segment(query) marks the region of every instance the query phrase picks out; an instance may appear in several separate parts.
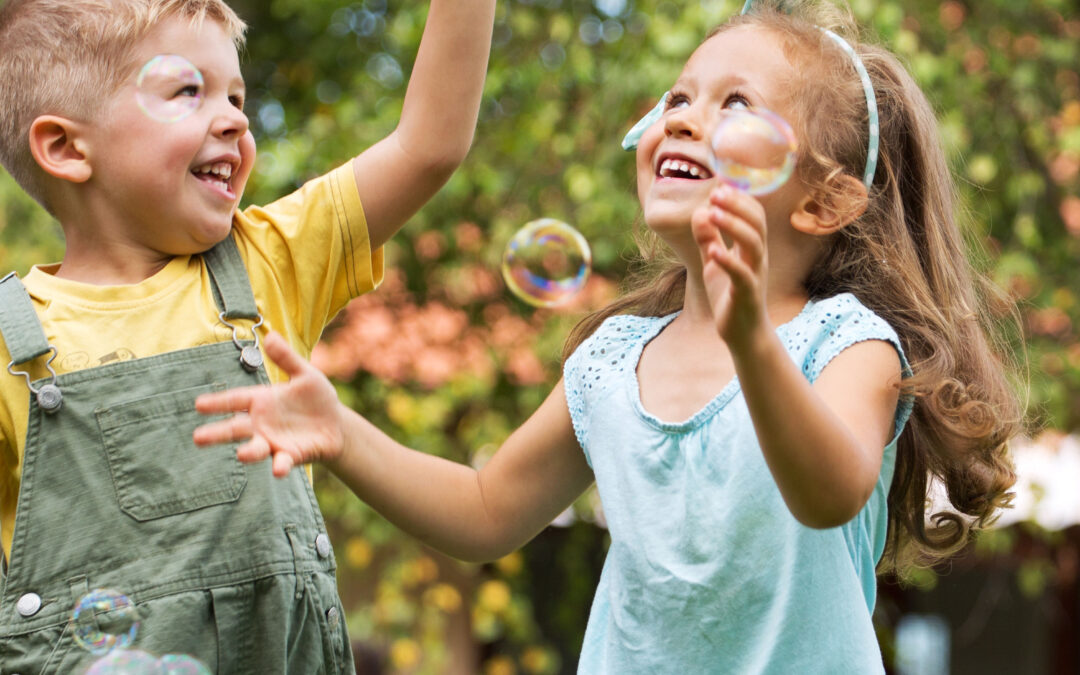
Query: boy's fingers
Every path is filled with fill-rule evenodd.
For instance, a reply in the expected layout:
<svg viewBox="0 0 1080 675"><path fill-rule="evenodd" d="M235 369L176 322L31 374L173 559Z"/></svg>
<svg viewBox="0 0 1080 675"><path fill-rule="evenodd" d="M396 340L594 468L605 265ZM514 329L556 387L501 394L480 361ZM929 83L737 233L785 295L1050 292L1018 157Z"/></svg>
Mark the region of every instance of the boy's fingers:
<svg viewBox="0 0 1080 675"><path fill-rule="evenodd" d="M198 445L208 445L232 442L246 439L252 436L252 429L250 419L247 415L237 415L228 419L209 423L196 428L193 433L194 442Z"/></svg>
<svg viewBox="0 0 1080 675"><path fill-rule="evenodd" d="M293 457L289 454L284 452L279 452L273 455L272 466L272 471L273 475L280 478L286 476L290 472L294 465Z"/></svg>
<svg viewBox="0 0 1080 675"><path fill-rule="evenodd" d="M195 401L195 407L198 412L206 414L213 413L241 412L248 410L255 393L261 389L259 386L250 386L203 394L197 397Z"/></svg>
<svg viewBox="0 0 1080 675"><path fill-rule="evenodd" d="M237 447L236 454L238 460L245 463L252 463L261 461L267 458L270 454L270 448L265 439L260 436L256 436Z"/></svg>
<svg viewBox="0 0 1080 675"><path fill-rule="evenodd" d="M265 342L265 347L267 355L271 360L285 371L291 378L303 373L308 364L306 360L296 352L282 336L274 330L267 334Z"/></svg>

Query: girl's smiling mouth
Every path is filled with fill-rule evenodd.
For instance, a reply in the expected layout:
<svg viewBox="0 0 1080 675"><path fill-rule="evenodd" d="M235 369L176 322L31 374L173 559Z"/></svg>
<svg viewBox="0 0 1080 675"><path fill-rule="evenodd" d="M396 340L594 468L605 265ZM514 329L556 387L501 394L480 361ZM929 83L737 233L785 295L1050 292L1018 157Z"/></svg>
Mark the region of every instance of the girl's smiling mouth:
<svg viewBox="0 0 1080 675"><path fill-rule="evenodd" d="M656 172L657 177L662 178L696 180L706 180L712 178L711 170L694 160L685 157L675 156L668 156L661 159Z"/></svg>

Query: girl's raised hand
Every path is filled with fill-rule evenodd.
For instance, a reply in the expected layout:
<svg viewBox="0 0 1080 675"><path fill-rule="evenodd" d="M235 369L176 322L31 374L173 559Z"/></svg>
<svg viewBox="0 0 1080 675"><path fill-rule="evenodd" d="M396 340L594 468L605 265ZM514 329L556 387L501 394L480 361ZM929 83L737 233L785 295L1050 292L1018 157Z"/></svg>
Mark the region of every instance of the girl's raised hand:
<svg viewBox="0 0 1080 675"><path fill-rule="evenodd" d="M766 245L766 222L764 208L755 198L728 185L723 184L711 190L707 204L695 210L692 220L694 236L702 255L704 281L718 332L725 342L735 348L751 339L757 330L768 327L765 300L767 266Z"/></svg>
<svg viewBox="0 0 1080 675"><path fill-rule="evenodd" d="M237 388L199 396L195 402L196 409L203 414L236 413L228 419L208 423L195 429L193 437L197 446L244 441L237 449L238 460L245 462L257 462L272 456L272 473L283 478L296 465L319 460L332 460L340 456L344 442L338 400L334 387L322 373L294 351L285 339L275 332L270 332L265 339L265 350L268 357L289 375L290 381L280 384Z"/></svg>

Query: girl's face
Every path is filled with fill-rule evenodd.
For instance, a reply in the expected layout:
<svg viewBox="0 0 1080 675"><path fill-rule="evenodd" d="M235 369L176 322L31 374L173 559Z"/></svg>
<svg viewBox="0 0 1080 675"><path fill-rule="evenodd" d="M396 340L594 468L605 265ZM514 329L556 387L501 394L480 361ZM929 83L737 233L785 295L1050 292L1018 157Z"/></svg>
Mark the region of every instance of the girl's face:
<svg viewBox="0 0 1080 675"><path fill-rule="evenodd" d="M648 226L671 243L671 236L689 237L689 225L694 209L705 202L709 192L716 184L709 164L711 131L724 109L753 106L767 108L787 119L792 119L785 107L785 88L794 74L776 35L759 27L744 26L727 30L708 39L692 54L668 96L662 119L644 132L636 152L638 194ZM789 200L779 198L782 193L790 192L798 180L792 180L778 191L761 198L771 221L791 215L779 213Z"/></svg>

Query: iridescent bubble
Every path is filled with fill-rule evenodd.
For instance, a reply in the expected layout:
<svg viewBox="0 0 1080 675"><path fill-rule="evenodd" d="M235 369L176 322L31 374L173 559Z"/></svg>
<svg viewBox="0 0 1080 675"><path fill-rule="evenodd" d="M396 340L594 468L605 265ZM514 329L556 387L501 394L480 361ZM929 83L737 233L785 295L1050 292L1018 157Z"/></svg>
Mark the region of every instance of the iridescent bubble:
<svg viewBox="0 0 1080 675"><path fill-rule="evenodd" d="M169 123L176 122L186 117L199 108L204 96L204 81L202 73L190 62L182 56L167 54L152 57L143 67L139 73L136 83L136 99L141 109L152 119Z"/></svg>
<svg viewBox="0 0 1080 675"><path fill-rule="evenodd" d="M548 307L564 303L583 287L591 268L591 251L585 238L569 224L552 218L542 218L527 223L509 241L503 255L502 275L511 291L524 302L539 307Z"/></svg>
<svg viewBox="0 0 1080 675"><path fill-rule="evenodd" d="M717 177L722 181L750 194L761 195L775 190L789 178L794 170L797 157L797 140L789 124L780 116L764 108L725 109L711 137L712 167Z"/></svg>
<svg viewBox="0 0 1080 675"><path fill-rule="evenodd" d="M200 661L192 656L180 654L168 654L159 659L160 672L164 674L177 675L213 675L208 667Z"/></svg>
<svg viewBox="0 0 1080 675"><path fill-rule="evenodd" d="M86 675L157 675L162 671L158 659L148 653L139 650L115 649L93 663L86 672Z"/></svg>
<svg viewBox="0 0 1080 675"><path fill-rule="evenodd" d="M125 648L133 642L139 626L139 618L134 603L125 595L113 589L95 589L81 598L72 610L71 619L74 640L81 647L94 654L104 654L112 650Z"/></svg>

